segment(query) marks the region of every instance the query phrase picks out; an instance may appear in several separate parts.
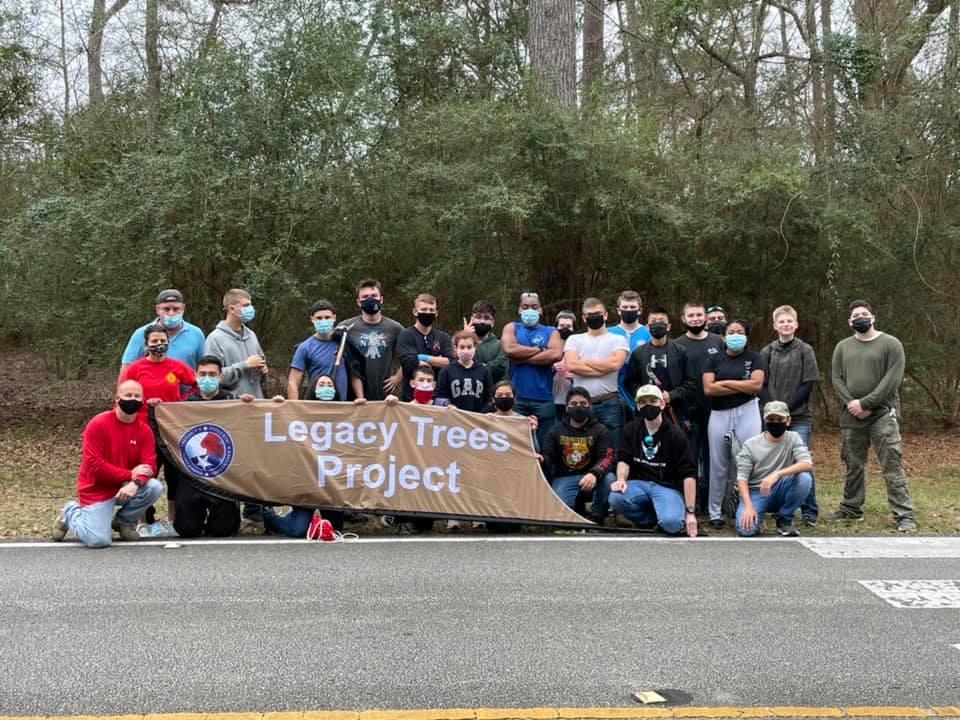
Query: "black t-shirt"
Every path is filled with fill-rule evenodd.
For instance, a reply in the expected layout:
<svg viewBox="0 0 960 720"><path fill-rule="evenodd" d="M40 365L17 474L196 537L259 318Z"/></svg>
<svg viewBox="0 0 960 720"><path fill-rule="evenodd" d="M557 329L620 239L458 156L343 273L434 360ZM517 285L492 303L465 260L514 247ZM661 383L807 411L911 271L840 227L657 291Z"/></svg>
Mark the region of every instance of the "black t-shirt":
<svg viewBox="0 0 960 720"><path fill-rule="evenodd" d="M725 353L725 344L721 336L708 332L703 340L692 340L685 334L672 341L683 347L687 354L687 369L689 374L696 378L697 394L696 407L688 408L691 414L697 417L704 416L711 406L710 399L705 396L703 392L702 376L707 366L709 359Z"/></svg>
<svg viewBox="0 0 960 720"><path fill-rule="evenodd" d="M685 433L664 417L660 428L650 437L643 419L634 419L625 426L623 436L623 445L617 455L617 460L630 466L628 480L648 480L683 493L683 482L686 477L697 477L697 465Z"/></svg>
<svg viewBox="0 0 960 720"><path fill-rule="evenodd" d="M739 355L732 357L725 352L714 356L709 360L705 372L713 372L716 380L749 380L753 371L760 370L766 372L766 363L761 354L749 350L745 350ZM711 409L716 410L729 410L740 406L754 399L757 395L750 395L743 392L731 395L715 396L711 398Z"/></svg>

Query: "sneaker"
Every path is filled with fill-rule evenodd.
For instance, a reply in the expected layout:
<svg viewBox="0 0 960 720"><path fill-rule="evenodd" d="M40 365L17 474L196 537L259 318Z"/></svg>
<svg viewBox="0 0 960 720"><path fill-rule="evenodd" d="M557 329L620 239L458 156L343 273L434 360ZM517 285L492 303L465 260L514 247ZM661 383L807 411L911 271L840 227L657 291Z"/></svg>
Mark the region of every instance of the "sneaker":
<svg viewBox="0 0 960 720"><path fill-rule="evenodd" d="M827 517L830 522L861 522L865 519L863 515L856 516L847 514L842 510L839 509Z"/></svg>
<svg viewBox="0 0 960 720"><path fill-rule="evenodd" d="M62 514L61 513L55 521L51 530L51 539L55 542L60 542L64 540L69 529Z"/></svg>
<svg viewBox="0 0 960 720"><path fill-rule="evenodd" d="M726 524L724 519L720 518L721 519L711 519L709 524L713 529L720 530L724 529Z"/></svg>
<svg viewBox="0 0 960 720"><path fill-rule="evenodd" d="M133 523L125 523L114 519L111 524L111 528L119 534L121 540L130 542L137 541L142 537L139 533L137 525Z"/></svg>
<svg viewBox="0 0 960 720"><path fill-rule="evenodd" d="M384 527L393 528L397 526L396 517L392 515L381 515L380 518L380 522Z"/></svg>
<svg viewBox="0 0 960 720"><path fill-rule="evenodd" d="M777 534L783 537L798 537L799 533L795 528L792 518L784 518L776 517Z"/></svg>
<svg viewBox="0 0 960 720"><path fill-rule="evenodd" d="M591 514L587 516L589 520L596 524L599 527L603 527L606 519L605 516Z"/></svg>
<svg viewBox="0 0 960 720"><path fill-rule="evenodd" d="M910 518L901 518L897 523L899 532L907 534L915 534L917 531L917 526L915 521Z"/></svg>
<svg viewBox="0 0 960 720"><path fill-rule="evenodd" d="M150 525L143 523L138 523L136 526L136 530L139 538L150 538Z"/></svg>
<svg viewBox="0 0 960 720"><path fill-rule="evenodd" d="M331 542L336 539L335 532L332 523L326 519L322 519L320 523L320 532L319 539L323 542Z"/></svg>
<svg viewBox="0 0 960 720"><path fill-rule="evenodd" d="M802 519L803 524L807 527L813 528L817 527L818 522L818 518L816 516L804 515Z"/></svg>
<svg viewBox="0 0 960 720"><path fill-rule="evenodd" d="M459 521L451 519L446 522L446 527L447 531L461 531L461 525Z"/></svg>

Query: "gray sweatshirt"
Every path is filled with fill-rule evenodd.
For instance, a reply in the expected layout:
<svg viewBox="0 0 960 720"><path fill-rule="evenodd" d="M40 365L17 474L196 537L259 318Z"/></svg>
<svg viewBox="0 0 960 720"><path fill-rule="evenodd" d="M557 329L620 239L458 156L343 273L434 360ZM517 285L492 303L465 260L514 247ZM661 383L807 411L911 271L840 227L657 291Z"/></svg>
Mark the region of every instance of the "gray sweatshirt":
<svg viewBox="0 0 960 720"><path fill-rule="evenodd" d="M247 368L245 362L250 355L264 355L256 334L244 325L238 334L224 321L220 321L215 328L205 339L204 354L211 354L220 358L223 364L223 377L221 383L223 389L237 395L248 393L257 398L264 398L261 383L261 374L258 368Z"/></svg>
<svg viewBox="0 0 960 720"><path fill-rule="evenodd" d="M812 463L812 456L797 432L787 430L781 442L770 442L763 433L747 440L742 446L737 458L737 480L746 480L751 491L760 487L762 480L774 472L800 462Z"/></svg>

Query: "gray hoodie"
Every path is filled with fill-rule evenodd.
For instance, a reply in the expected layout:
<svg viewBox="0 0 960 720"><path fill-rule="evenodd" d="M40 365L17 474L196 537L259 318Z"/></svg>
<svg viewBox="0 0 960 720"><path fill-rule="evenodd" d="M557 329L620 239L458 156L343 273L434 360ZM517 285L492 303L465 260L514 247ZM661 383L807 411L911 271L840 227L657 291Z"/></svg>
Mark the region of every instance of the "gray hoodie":
<svg viewBox="0 0 960 720"><path fill-rule="evenodd" d="M223 377L221 383L223 389L237 395L248 393L256 398L264 398L261 383L261 374L258 368L247 368L245 362L250 355L264 355L256 334L244 324L239 334L224 321L220 321L215 328L205 339L204 354L211 354L220 358L223 364Z"/></svg>

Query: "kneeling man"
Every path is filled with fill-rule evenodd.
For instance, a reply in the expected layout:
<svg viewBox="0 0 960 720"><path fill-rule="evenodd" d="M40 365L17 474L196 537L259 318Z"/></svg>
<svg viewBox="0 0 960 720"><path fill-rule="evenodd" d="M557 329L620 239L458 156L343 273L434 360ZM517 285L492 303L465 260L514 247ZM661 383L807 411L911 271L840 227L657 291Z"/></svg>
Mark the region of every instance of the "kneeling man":
<svg viewBox="0 0 960 720"><path fill-rule="evenodd" d="M614 511L622 514L639 527L649 528L657 524L667 534L677 534L685 530L688 537L697 537L698 527L694 512L696 489L697 465L685 433L664 416L663 411L665 405L662 392L656 385L644 385L636 391L636 418L628 423L624 430L623 446L618 454L617 479L611 487L610 504Z"/></svg>
<svg viewBox="0 0 960 720"><path fill-rule="evenodd" d="M739 536L754 536L762 531L765 512L775 513L778 534L787 537L799 536L793 524L794 514L809 494L813 480L811 454L798 433L787 430L790 420L789 406L783 401L771 401L764 406L763 413L766 428L764 432L747 440L743 445L737 459L737 478L740 500L736 516L736 529Z"/></svg>
<svg viewBox="0 0 960 720"><path fill-rule="evenodd" d="M163 485L155 478L157 461L153 433L140 411L143 404L143 390L139 382L129 380L118 384L114 409L98 414L88 423L83 434L82 460L77 481L78 499L67 504L52 528L52 540L61 541L71 529L86 547L97 548L109 546L112 540L111 530L116 530L122 540L133 541L140 540L136 527L136 519L162 495ZM115 506L121 507L114 515Z"/></svg>

